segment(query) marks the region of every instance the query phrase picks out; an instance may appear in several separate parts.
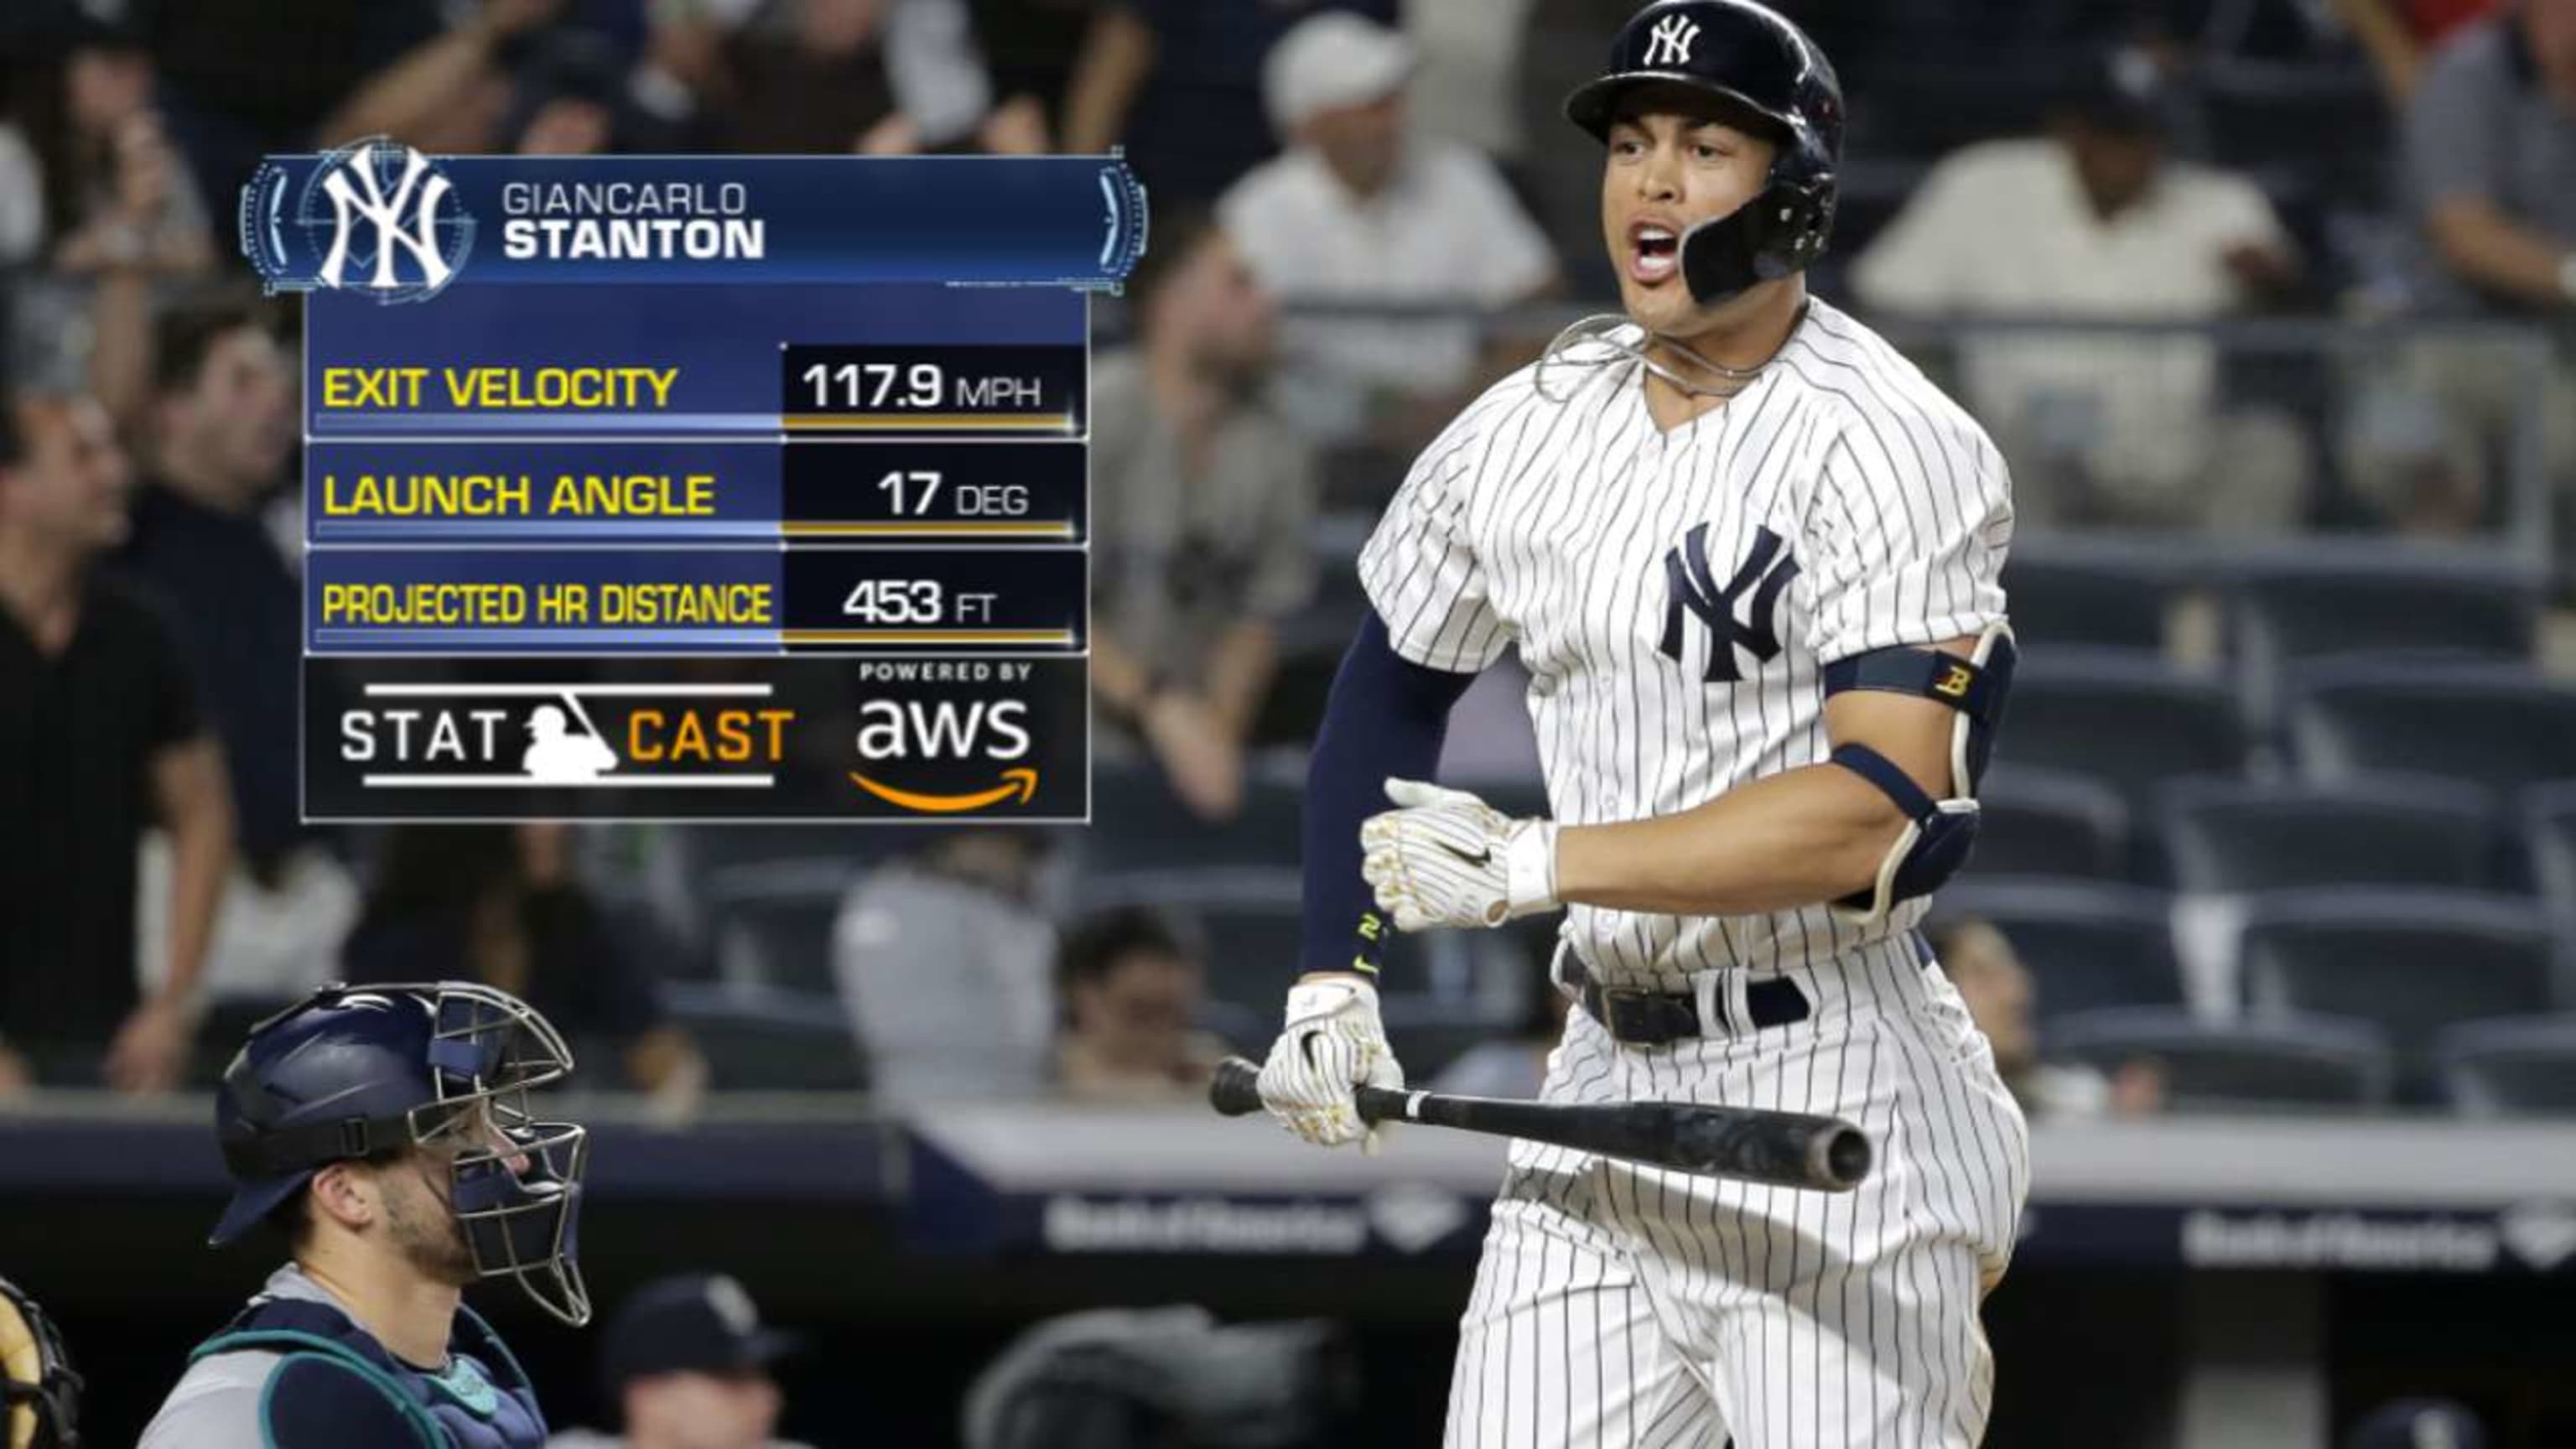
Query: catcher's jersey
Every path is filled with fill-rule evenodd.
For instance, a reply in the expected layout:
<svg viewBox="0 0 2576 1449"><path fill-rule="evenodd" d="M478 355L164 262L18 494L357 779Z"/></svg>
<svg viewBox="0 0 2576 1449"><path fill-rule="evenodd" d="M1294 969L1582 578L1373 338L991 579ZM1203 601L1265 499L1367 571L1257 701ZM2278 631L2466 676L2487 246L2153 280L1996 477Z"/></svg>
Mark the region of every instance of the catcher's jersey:
<svg viewBox="0 0 2576 1449"><path fill-rule="evenodd" d="M1648 415L1642 365L1598 348L1520 370L1477 399L1418 459L1360 557L1361 580L1401 656L1439 670L1478 672L1514 645L1530 677L1527 697L1554 818L1571 825L1623 821L1686 811L1743 782L1828 759L1820 673L1825 664L1873 649L1969 637L2005 615L1999 577L2013 525L2006 466L1985 432L1884 341L1839 310L1815 300L1786 345L1741 394L1665 434ZM1925 906L1915 901L1865 933L1821 906L1748 917L1683 917L1571 906L1561 931L1588 967L1603 980L1685 990L1689 972L1732 966L1761 971L1838 954L1918 922Z"/></svg>

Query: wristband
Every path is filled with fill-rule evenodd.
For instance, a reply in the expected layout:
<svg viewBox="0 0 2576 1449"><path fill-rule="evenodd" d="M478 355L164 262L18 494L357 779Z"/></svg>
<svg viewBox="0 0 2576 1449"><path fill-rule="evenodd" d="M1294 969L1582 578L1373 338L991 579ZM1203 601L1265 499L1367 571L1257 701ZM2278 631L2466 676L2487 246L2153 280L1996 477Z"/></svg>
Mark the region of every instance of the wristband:
<svg viewBox="0 0 2576 1449"><path fill-rule="evenodd" d="M1517 916L1556 908L1559 904L1556 892L1556 846L1558 827L1553 821L1535 819L1522 822L1508 836L1504 851L1505 876L1509 915Z"/></svg>

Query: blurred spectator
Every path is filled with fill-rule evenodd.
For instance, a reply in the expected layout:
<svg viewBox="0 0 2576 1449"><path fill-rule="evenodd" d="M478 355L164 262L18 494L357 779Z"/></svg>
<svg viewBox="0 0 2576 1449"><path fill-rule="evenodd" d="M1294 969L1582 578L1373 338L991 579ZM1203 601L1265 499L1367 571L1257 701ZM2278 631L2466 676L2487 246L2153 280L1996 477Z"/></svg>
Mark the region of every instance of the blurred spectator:
<svg viewBox="0 0 2576 1449"><path fill-rule="evenodd" d="M1544 1085L1551 1056L1562 1039L1572 1001L1548 976L1542 961L1540 987L1532 996L1529 1015L1521 1030L1508 1039L1488 1041L1472 1047L1444 1068L1429 1084L1433 1090L1457 1094L1505 1098L1535 1099Z"/></svg>
<svg viewBox="0 0 2576 1449"><path fill-rule="evenodd" d="M2557 323L2557 360L2542 383L2541 420L2547 466L2560 489L2576 488L2576 364L2570 364L2567 320L2576 306L2576 0L2526 0L2522 5L2459 31L2422 73L2404 121L2403 186L2414 238L2421 307L2428 313ZM2396 397L2373 398L2362 410L2355 487L2404 525L2426 531L2460 531L2481 517L2501 444L2529 379L2513 353L2454 339L2427 341L2411 348L2402 368L2408 396L2429 408L2433 419L2413 448L2386 432L2384 418L2403 416Z"/></svg>
<svg viewBox="0 0 2576 1449"><path fill-rule="evenodd" d="M2444 1399L2412 1398L2393 1401L2372 1412L2342 1440L2342 1449L2487 1449L2490 1439L2480 1419L2463 1405Z"/></svg>
<svg viewBox="0 0 2576 1449"><path fill-rule="evenodd" d="M772 1437L782 1409L782 1396L771 1372L774 1363L798 1347L795 1337L765 1328L748 1293L732 1276L691 1274L654 1280L630 1295L607 1325L600 1350L602 1386L623 1427L621 1437L575 1429L548 1440L557 1449L797 1449Z"/></svg>
<svg viewBox="0 0 2576 1449"><path fill-rule="evenodd" d="M769 0L734 35L727 51L731 101L724 118L733 149L750 153L858 152L877 155L905 154L971 146L993 107L991 84L977 52L963 0Z"/></svg>
<svg viewBox="0 0 2576 1449"><path fill-rule="evenodd" d="M970 0L977 39L986 59L998 105L987 129L1026 138L1030 153L1052 152L1069 95L1074 61L1096 8L1095 0ZM987 150L1011 151L1017 148L988 139Z"/></svg>
<svg viewBox="0 0 2576 1449"><path fill-rule="evenodd" d="M415 825L392 828L379 846L363 915L342 949L343 979L358 984L450 979L474 980L520 995L575 1042L604 1040L616 1046L624 1082L657 1098L657 1107L672 1118L688 1116L706 1089L707 1067L693 1042L665 1018L655 980L615 934L591 893L574 873L567 827L549 822L514 826Z"/></svg>
<svg viewBox="0 0 2576 1449"><path fill-rule="evenodd" d="M2030 974L2002 932L1981 917L1961 916L1932 925L1925 932L1939 963L1993 1049L1999 1073L2022 1107L2033 1116L2146 1115L2162 1109L2162 1075L2151 1062L2131 1062L2109 1081L2087 1068L2042 1063L2035 1020L2035 988Z"/></svg>
<svg viewBox="0 0 2576 1449"><path fill-rule="evenodd" d="M267 153L306 150L317 142L346 141L369 133L368 129L330 131L325 119L366 81L441 35L448 0L190 0L137 8L162 74L167 118L204 196L228 202ZM342 128L388 119L361 113L344 118Z"/></svg>
<svg viewBox="0 0 2576 1449"><path fill-rule="evenodd" d="M622 58L604 38L584 31L548 36L520 69L511 114L504 127L512 152L532 156L598 156L624 150L621 133L633 129L623 123L626 84Z"/></svg>
<svg viewBox="0 0 2576 1449"><path fill-rule="evenodd" d="M1263 67L1270 50L1302 16L1316 9L1348 9L1389 25L1396 20L1396 0L1104 0L1077 61L1067 103L1064 150L1095 155L1120 142L1159 208L1204 206L1276 148L1263 109Z"/></svg>
<svg viewBox="0 0 2576 1449"><path fill-rule="evenodd" d="M1870 307L1899 312L2173 323L2216 320L2285 294L2299 274L2290 239L2265 196L2246 179L2170 158L2166 145L2171 100L2154 62L2138 51L2114 53L2058 106L2048 137L1978 143L1944 159L1851 269L1852 287ZM2217 345L2195 337L2063 332L2037 336L1992 332L1963 339L1960 358L1967 401L2003 447L2012 466L2016 510L2028 521L2051 525L2201 526L2233 532L2288 529L2303 521L2313 462L2303 433L2276 410L2227 404Z"/></svg>
<svg viewBox="0 0 2576 1449"><path fill-rule="evenodd" d="M1281 302L1499 308L1536 298L1555 287L1558 272L1547 244L1486 155L1454 142L1407 134L1406 91L1418 61L1404 36L1357 16L1330 12L1307 19L1280 41L1263 67L1271 123L1291 149L1236 182L1219 204L1220 220L1264 287ZM1292 319L1282 328L1284 402L1308 434L1338 441L1374 434L1406 454L1425 443L1503 364L1480 366L1478 322L1417 317Z"/></svg>
<svg viewBox="0 0 2576 1449"><path fill-rule="evenodd" d="M83 277L125 268L172 276L202 273L214 263L207 213L198 188L170 145L156 98L156 68L139 30L74 9L60 26L58 64L44 69L24 107L43 191L41 218L50 222L56 266Z"/></svg>
<svg viewBox="0 0 2576 1449"><path fill-rule="evenodd" d="M418 44L356 86L319 125L317 139L325 146L343 145L381 134L433 154L492 150L508 119L514 92L512 70L525 50L562 12L566 0L481 0L466 7L457 22Z"/></svg>
<svg viewBox="0 0 2576 1449"><path fill-rule="evenodd" d="M1158 214L1156 243L1127 283L1137 345L1095 362L1092 380L1093 677L1095 703L1106 718L1098 749L1150 752L1181 801L1204 819L1228 819L1241 805L1244 743L1273 680L1276 623L1306 602L1312 587L1309 535L1315 489L1309 448L1263 399L1273 331L1272 308L1234 245L1201 218Z"/></svg>
<svg viewBox="0 0 2576 1449"><path fill-rule="evenodd" d="M87 398L17 394L0 407L0 881L0 1094L37 1081L155 1091L174 1085L185 1065L195 992L220 889L231 867L232 829L220 748L201 723L186 664L154 605L91 565L127 535L127 467L103 409ZM136 959L137 857L144 832L157 824L173 838L166 976L148 998L141 992Z"/></svg>
<svg viewBox="0 0 2576 1449"><path fill-rule="evenodd" d="M1028 831L967 829L937 832L921 850L872 871L851 890L834 925L834 972L877 1095L901 1105L940 1100L1029 1100L1044 1096L1052 1068L1054 931L1036 901L1046 842Z"/></svg>
<svg viewBox="0 0 2576 1449"><path fill-rule="evenodd" d="M2426 60L2459 29L2496 11L2501 0L2329 0L2334 16L2367 56L2390 102L2402 108L2409 102Z"/></svg>
<svg viewBox="0 0 2576 1449"><path fill-rule="evenodd" d="M1068 933L1058 956L1057 974L1064 1023L1057 1045L1057 1082L1065 1097L1088 1101L1178 1101L1201 1095L1227 1045L1194 1026L1205 996L1202 955L1173 924L1149 909L1127 908L1100 913L1077 923Z"/></svg>
<svg viewBox="0 0 2576 1449"><path fill-rule="evenodd" d="M1420 53L1421 64L1413 83L1411 120L1417 133L1476 148L1508 168L1521 160L1531 139L1510 84L1519 74L1536 0L1403 0L1403 26ZM1563 144L1571 132L1549 125L1537 137L1547 144Z"/></svg>
<svg viewBox="0 0 2576 1449"><path fill-rule="evenodd" d="M267 508L293 499L289 469L298 429L293 360L274 334L274 317L254 301L198 301L164 313L156 330L146 483L135 503L132 531L117 562L172 606L171 622L200 700L224 748L240 854L209 947L206 983L215 992L297 993L322 983L356 911L356 883L299 817L302 590ZM147 880L162 869L157 857L145 866Z"/></svg>

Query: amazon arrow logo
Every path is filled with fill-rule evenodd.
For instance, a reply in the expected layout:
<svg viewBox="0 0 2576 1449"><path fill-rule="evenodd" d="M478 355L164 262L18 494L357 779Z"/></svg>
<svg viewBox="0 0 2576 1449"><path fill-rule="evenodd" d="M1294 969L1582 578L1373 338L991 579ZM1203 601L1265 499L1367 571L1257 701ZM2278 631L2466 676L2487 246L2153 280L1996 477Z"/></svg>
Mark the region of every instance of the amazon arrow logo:
<svg viewBox="0 0 2576 1449"><path fill-rule="evenodd" d="M855 747L861 763L848 777L862 791L897 808L918 813L949 815L972 812L1013 802L1025 806L1033 800L1039 783L1039 770L1024 763L1033 743L1024 700L871 701L861 707ZM974 772L956 768L981 761L999 769L999 784L967 790L925 790L892 782L908 773L905 766L936 761L942 785Z"/></svg>
<svg viewBox="0 0 2576 1449"><path fill-rule="evenodd" d="M939 795L904 790L876 781L856 772L851 772L850 779L868 793L899 807L919 812L944 814L968 812L999 804L1017 794L1019 804L1027 804L1033 797L1040 777L1034 768L1020 767L1003 771L1004 783L988 790L952 795Z"/></svg>

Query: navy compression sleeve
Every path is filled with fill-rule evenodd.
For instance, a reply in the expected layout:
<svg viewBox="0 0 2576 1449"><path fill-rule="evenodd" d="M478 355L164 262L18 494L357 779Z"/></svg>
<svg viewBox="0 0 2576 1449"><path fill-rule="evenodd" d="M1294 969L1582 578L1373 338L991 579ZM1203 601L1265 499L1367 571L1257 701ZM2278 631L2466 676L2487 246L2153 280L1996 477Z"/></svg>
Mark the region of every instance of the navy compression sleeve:
<svg viewBox="0 0 2576 1449"><path fill-rule="evenodd" d="M1383 789L1387 778L1434 779L1451 709L1476 677L1409 663L1394 652L1384 622L1372 612L1363 625L1338 670L1311 758L1302 819L1303 862L1301 964L1305 971L1350 969L1362 944L1356 935L1362 916L1374 910L1373 897L1361 874L1360 826L1367 817L1391 808ZM1374 967L1378 950L1369 945L1365 959Z"/></svg>

